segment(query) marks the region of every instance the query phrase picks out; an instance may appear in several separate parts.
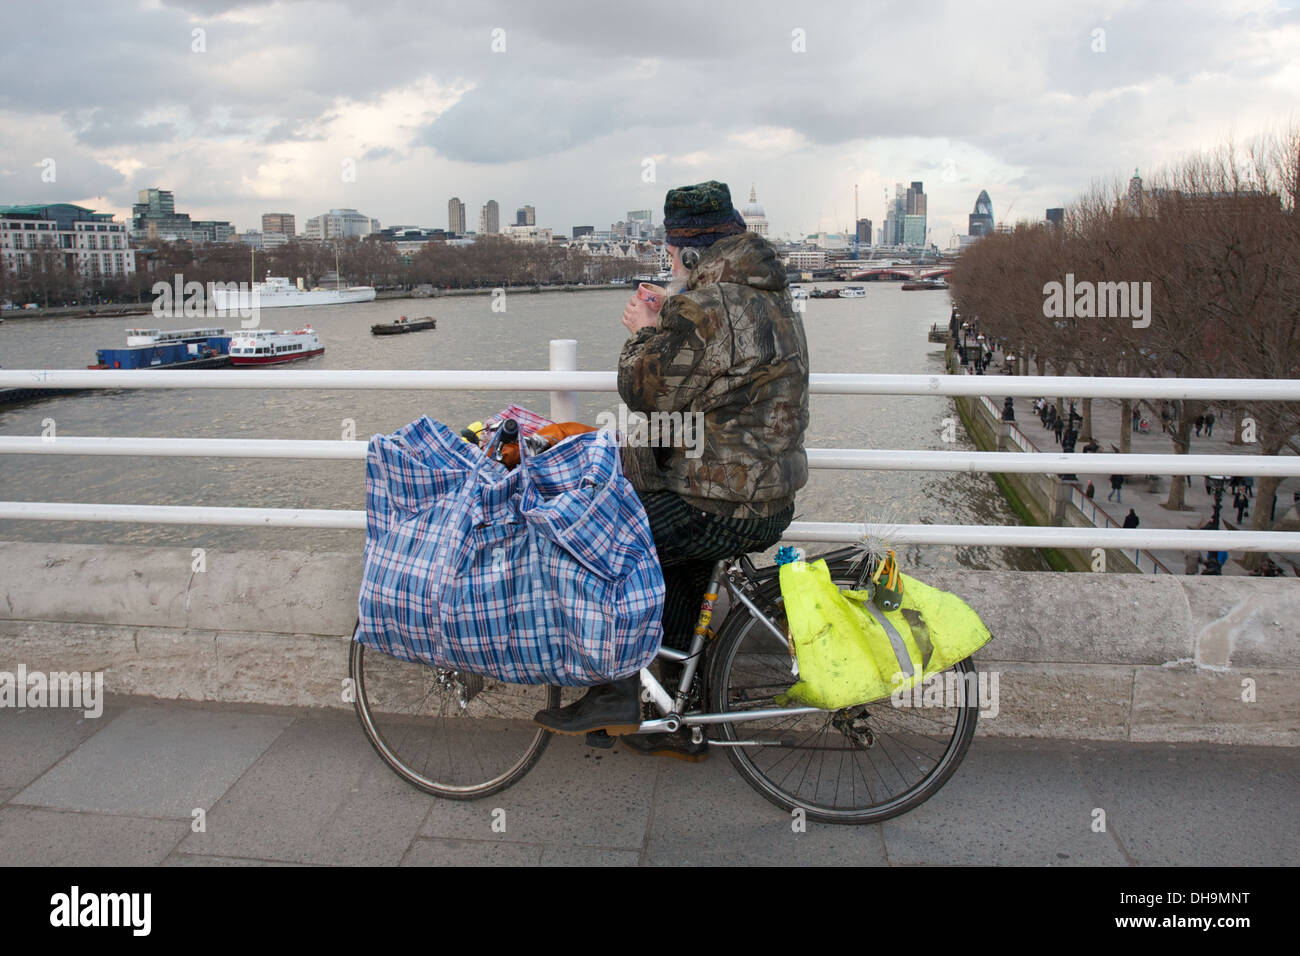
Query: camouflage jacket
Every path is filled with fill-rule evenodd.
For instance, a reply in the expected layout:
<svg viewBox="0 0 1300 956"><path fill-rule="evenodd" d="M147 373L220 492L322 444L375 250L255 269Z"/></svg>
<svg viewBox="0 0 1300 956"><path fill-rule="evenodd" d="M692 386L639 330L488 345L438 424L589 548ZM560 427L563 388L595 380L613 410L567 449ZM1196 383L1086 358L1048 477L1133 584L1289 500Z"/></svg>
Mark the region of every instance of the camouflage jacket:
<svg viewBox="0 0 1300 956"><path fill-rule="evenodd" d="M683 293L668 297L661 310L658 325L641 330L624 345L619 361L618 392L630 410L648 414L651 425L668 420L677 431L671 441L664 441L665 429L650 429L649 446L660 446L652 457L630 440L624 464L637 491L671 490L705 512L740 518L768 517L787 508L808 477L803 440L808 421L808 351L801 317L794 311L783 268L771 244L753 232L723 238L705 250Z"/></svg>

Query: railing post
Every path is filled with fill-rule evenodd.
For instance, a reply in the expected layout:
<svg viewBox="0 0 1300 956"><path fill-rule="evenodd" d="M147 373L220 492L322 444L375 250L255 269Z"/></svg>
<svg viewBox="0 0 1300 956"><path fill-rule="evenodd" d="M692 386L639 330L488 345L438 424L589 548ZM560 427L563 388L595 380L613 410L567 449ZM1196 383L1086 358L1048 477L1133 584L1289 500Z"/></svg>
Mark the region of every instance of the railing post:
<svg viewBox="0 0 1300 956"><path fill-rule="evenodd" d="M1063 525L1066 512L1071 496L1071 483L1055 475L1055 491L1053 507L1052 524L1059 526Z"/></svg>
<svg viewBox="0 0 1300 956"><path fill-rule="evenodd" d="M1012 426L1010 422L1000 420L997 422L998 432L996 450L1000 452L1013 451L1017 451L1020 449L1011 447L1011 443L1010 430Z"/></svg>
<svg viewBox="0 0 1300 956"><path fill-rule="evenodd" d="M550 371L570 372L577 371L577 339L560 339L549 341L549 367ZM550 418L556 422L575 421L578 416L576 391L550 391Z"/></svg>

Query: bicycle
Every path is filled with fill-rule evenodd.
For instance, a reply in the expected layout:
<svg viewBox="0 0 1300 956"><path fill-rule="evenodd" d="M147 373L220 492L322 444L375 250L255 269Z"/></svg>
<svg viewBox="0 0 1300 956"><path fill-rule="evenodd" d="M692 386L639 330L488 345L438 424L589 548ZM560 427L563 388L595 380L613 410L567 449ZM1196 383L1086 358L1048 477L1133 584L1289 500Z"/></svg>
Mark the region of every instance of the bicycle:
<svg viewBox="0 0 1300 956"><path fill-rule="evenodd" d="M950 780L969 748L978 718L974 665L968 657L939 676L944 689L939 705L918 707L892 698L830 712L808 706L778 706L773 699L793 684L791 645L785 630L777 567L757 569L746 554L717 562L702 602L699 622L688 651L660 648L658 660L683 665L679 685L671 695L647 667L641 671L642 700L653 713L638 726L637 734L690 730L693 740L724 748L736 771L767 800L788 811L801 809L809 820L843 824L878 823L916 808ZM350 656L356 711L366 735L382 759L404 780L437 797L467 800L493 795L519 781L538 761L553 735L530 720L535 711L560 705L560 687L504 684L489 678L398 660L353 641ZM862 588L875 566L851 547L808 558L825 558L836 586ZM725 586L731 606L715 636L710 626L715 600Z"/></svg>

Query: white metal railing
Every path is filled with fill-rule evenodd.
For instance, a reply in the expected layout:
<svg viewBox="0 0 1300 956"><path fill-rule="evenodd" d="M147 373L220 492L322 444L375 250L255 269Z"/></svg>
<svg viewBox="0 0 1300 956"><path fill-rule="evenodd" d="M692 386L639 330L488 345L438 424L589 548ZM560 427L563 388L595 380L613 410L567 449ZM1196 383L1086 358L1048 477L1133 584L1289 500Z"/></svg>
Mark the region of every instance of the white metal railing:
<svg viewBox="0 0 1300 956"><path fill-rule="evenodd" d="M1141 547L1175 550L1300 551L1300 533L1273 532L1187 531L1161 529L1112 529L1057 527L934 525L876 525L836 522L793 522L782 539L795 542L854 543L868 532L894 545L983 545L1037 548L1085 548L1102 547L1122 550ZM336 509L290 509L29 502L0 502L0 519L105 522L358 530L365 528L365 511Z"/></svg>
<svg viewBox="0 0 1300 956"><path fill-rule="evenodd" d="M1013 424L1009 431L1009 439L1024 453L1036 454L1034 453L1041 453L1035 443L1016 426Z"/></svg>
<svg viewBox="0 0 1300 956"><path fill-rule="evenodd" d="M990 452L822 448L806 450L810 468L850 470L1055 474L1081 471L1096 473L1195 475L1220 474L1287 477L1300 475L1300 460L1293 456L1231 455L1185 455L1040 452L1032 458L1020 452ZM53 436L0 436L0 454L32 454L114 456L317 459L357 460L366 458L367 441L355 440L228 439Z"/></svg>
<svg viewBox="0 0 1300 956"><path fill-rule="evenodd" d="M0 370L0 387L68 389L159 388L391 389L509 391L550 391L552 419L570 420L576 417L576 392L616 391L614 372L576 372L576 341L552 341L550 371L302 370ZM1037 396L1300 400L1300 382L1288 380L1138 379L1021 376L871 375L830 373L810 375L810 392L821 394L979 396L996 419L1001 415L987 395ZM1133 455L837 449L808 449L809 467L821 469L1050 473L1100 470L1128 474L1225 474L1280 477L1300 475L1300 458L1222 455ZM1268 551L1300 551L1300 533L1277 532L999 526L903 525L870 528L898 544L975 544L1028 547ZM366 441L256 440L56 436L0 436L0 453L363 460ZM126 505L0 501L0 519L363 529L365 512L331 509L289 509ZM784 537L790 541L853 542L870 529L861 523L794 522Z"/></svg>
<svg viewBox="0 0 1300 956"><path fill-rule="evenodd" d="M183 370L35 369L31 370L0 370L0 388L112 389L237 388L505 391L554 391L609 392L617 390L614 372L522 370L339 370L201 369ZM1261 379L1189 379L1056 377L1052 376L964 376L940 374L881 374L815 373L810 375L811 394L1063 397L1230 400L1237 399L1300 401L1300 381Z"/></svg>

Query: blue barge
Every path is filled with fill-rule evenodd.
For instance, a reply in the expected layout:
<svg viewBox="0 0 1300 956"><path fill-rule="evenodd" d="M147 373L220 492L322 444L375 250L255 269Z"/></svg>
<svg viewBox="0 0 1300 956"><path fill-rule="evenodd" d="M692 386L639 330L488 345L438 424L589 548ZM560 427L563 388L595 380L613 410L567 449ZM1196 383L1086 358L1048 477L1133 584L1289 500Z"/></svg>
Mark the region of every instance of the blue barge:
<svg viewBox="0 0 1300 956"><path fill-rule="evenodd" d="M143 329L127 329L127 346L120 348L105 348L96 351L97 363L87 367L95 369L196 368L211 368L231 365L230 351L231 333L219 328L193 328L173 330Z"/></svg>

